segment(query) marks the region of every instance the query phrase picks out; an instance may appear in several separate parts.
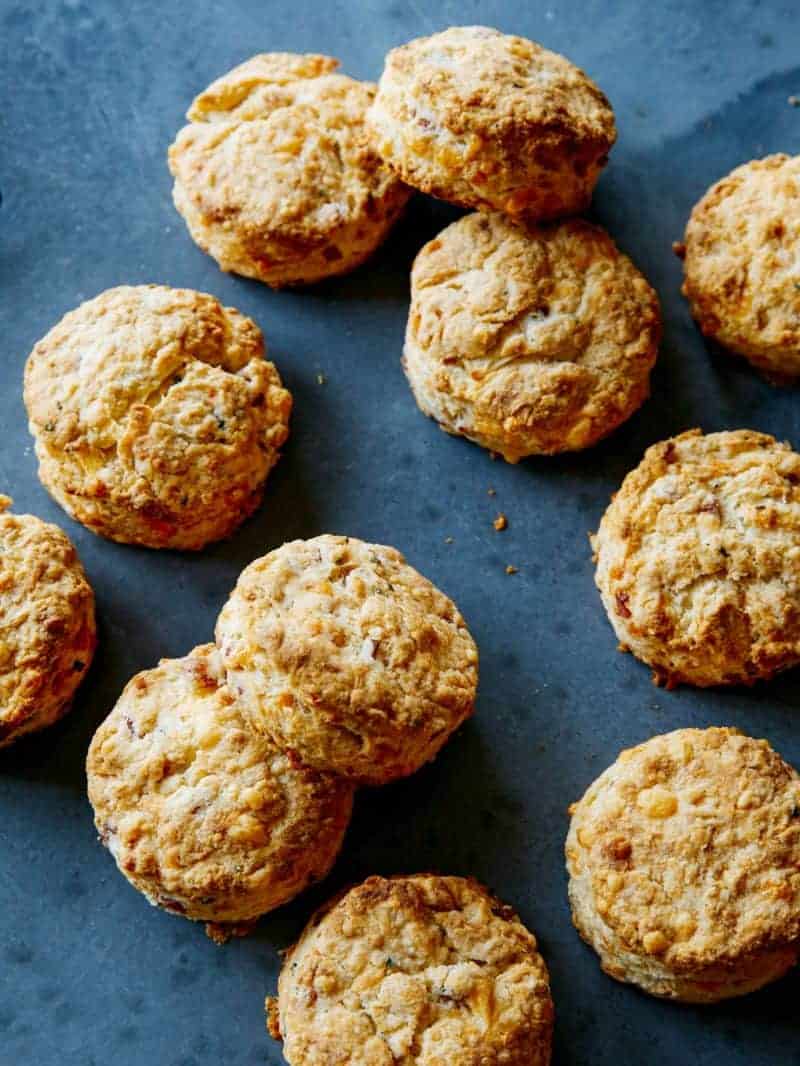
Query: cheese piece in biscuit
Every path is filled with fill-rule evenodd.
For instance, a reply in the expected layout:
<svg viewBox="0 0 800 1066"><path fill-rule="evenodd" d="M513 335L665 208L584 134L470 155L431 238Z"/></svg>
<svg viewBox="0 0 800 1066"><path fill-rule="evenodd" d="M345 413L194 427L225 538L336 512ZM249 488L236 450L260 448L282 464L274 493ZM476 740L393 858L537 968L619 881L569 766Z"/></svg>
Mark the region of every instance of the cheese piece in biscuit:
<svg viewBox="0 0 800 1066"><path fill-rule="evenodd" d="M752 739L731 728L680 729L627 750L596 780L573 808L566 850L573 921L582 937L598 952L603 970L613 977L636 985L653 995L694 1003L710 1003L756 990L786 973L800 957L800 776L763 740Z"/></svg>

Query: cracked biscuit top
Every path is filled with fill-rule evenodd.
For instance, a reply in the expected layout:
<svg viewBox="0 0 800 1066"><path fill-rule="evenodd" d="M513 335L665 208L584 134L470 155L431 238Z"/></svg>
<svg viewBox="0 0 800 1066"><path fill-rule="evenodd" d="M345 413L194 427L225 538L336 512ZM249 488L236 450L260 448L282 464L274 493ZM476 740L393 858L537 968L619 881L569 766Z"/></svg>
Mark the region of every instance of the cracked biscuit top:
<svg viewBox="0 0 800 1066"><path fill-rule="evenodd" d="M373 785L412 773L433 756L472 710L477 683L478 656L474 641L454 603L404 561L396 549L341 536L327 535L288 543L247 566L219 617L216 632L227 674L254 728L268 734L282 748L295 751L303 762Z"/></svg>
<svg viewBox="0 0 800 1066"><path fill-rule="evenodd" d="M25 369L25 399L43 483L72 516L105 537L157 547L197 548L231 533L260 502L263 484L287 436L291 399L272 364L264 359L263 337L254 322L206 294L154 285L110 289L68 314L34 347Z"/></svg>
<svg viewBox="0 0 800 1066"><path fill-rule="evenodd" d="M315 915L296 945L287 953L279 981L277 1000L268 1000L271 1033L283 1041L285 1058L293 1066L525 1066L545 1066L549 1063L553 1013L547 970L534 937L511 910L474 881L455 877L421 875L391 878L372 877Z"/></svg>
<svg viewBox="0 0 800 1066"><path fill-rule="evenodd" d="M742 962L784 948L800 949L800 776L764 741L748 737L731 728L683 729L655 738L622 753L575 804L567 847L568 867L606 929L611 930L621 951L656 957L672 974L695 973L714 967L733 975Z"/></svg>
<svg viewBox="0 0 800 1066"><path fill-rule="evenodd" d="M748 359L752 364L776 380L800 376L800 157L777 154L741 165L711 187L693 209L685 234L685 275L684 292L690 302L692 312L703 333Z"/></svg>
<svg viewBox="0 0 800 1066"><path fill-rule="evenodd" d="M585 448L612 431L646 399L660 335L660 311L655 291L603 230L578 219L544 226L519 226L498 213L473 213L453 223L420 251L412 269L412 297L404 353L404 367L420 407L447 430L467 437L515 462L526 455Z"/></svg>
<svg viewBox="0 0 800 1066"><path fill-rule="evenodd" d="M704 434L695 429L650 447L638 467L628 474L604 515L593 541L596 563L596 582L612 625L623 646L655 669L656 679L670 685L683 682L702 686L752 682L800 662L800 455L767 435L747 430Z"/></svg>
<svg viewBox="0 0 800 1066"><path fill-rule="evenodd" d="M325 56L269 53L255 56L218 79L196 98L187 115L191 122L181 130L169 152L169 166L175 179L174 200L196 242L217 260L221 267L277 286L308 283L353 269L378 247L411 194L383 164L368 139L363 117L374 96L374 86L335 73L339 61Z"/></svg>
<svg viewBox="0 0 800 1066"><path fill-rule="evenodd" d="M529 40L482 26L455 27L408 43L389 52L374 103L367 116L381 155L405 182L435 196L466 206L540 220L584 211L616 137L614 114L606 97L584 72L563 57Z"/></svg>
<svg viewBox="0 0 800 1066"><path fill-rule="evenodd" d="M339 850L351 812L352 788L343 781L304 767L248 728L223 677L214 645L198 647L183 659L167 660L135 676L95 735L87 759L88 788L99 835L113 855L122 873L153 903L190 918L223 923L248 921L283 903L326 874Z"/></svg>

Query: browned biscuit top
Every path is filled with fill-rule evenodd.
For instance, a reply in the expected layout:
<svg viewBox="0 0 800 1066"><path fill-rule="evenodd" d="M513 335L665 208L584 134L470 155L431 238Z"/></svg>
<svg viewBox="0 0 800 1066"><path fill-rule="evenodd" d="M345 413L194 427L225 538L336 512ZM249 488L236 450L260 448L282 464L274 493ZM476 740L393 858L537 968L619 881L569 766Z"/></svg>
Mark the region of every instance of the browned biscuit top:
<svg viewBox="0 0 800 1066"><path fill-rule="evenodd" d="M716 966L736 966L759 953L800 943L800 776L762 740L755 740L729 728L684 729L654 738L626 752L592 785L574 809L567 861L574 878L588 876L596 911L627 950L659 958L675 974Z"/></svg>
<svg viewBox="0 0 800 1066"><path fill-rule="evenodd" d="M29 730L50 724L64 709L91 663L96 641L93 593L72 543L62 530L31 515L6 513L12 500L0 495L0 746Z"/></svg>
<svg viewBox="0 0 800 1066"><path fill-rule="evenodd" d="M317 914L286 958L280 979L277 1011L271 1010L273 1034L283 1036L285 1057L292 1066L392 1066L396 1064L426 1066L545 1066L549 1062L553 1012L547 971L534 938L512 911L475 882L455 877L422 875L392 878L372 877Z"/></svg>
<svg viewBox="0 0 800 1066"><path fill-rule="evenodd" d="M694 430L649 448L639 466L628 475L605 513L593 541L597 564L596 581L619 639L667 681L708 685L754 681L799 661L800 652L800 455L765 434L744 430L707 434Z"/></svg>

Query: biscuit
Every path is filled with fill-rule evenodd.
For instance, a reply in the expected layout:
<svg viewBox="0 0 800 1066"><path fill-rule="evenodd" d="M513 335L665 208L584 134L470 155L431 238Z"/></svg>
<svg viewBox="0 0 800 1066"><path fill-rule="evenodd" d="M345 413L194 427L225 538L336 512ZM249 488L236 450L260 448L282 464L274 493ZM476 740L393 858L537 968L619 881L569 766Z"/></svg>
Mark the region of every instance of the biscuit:
<svg viewBox="0 0 800 1066"><path fill-rule="evenodd" d="M452 224L421 250L412 269L411 302L403 359L404 368L420 408L450 433L460 434L514 462L528 455L580 449L596 443L632 414L649 395L649 373L655 361L660 337L660 312L656 294L627 257L621 254L604 230L577 219L544 226L519 226L497 213L473 213Z"/></svg>
<svg viewBox="0 0 800 1066"><path fill-rule="evenodd" d="M318 912L285 958L278 984L278 997L267 1001L270 1033L282 1041L289 1066L389 1066L412 1063L429 1066L546 1066L550 1061L553 1010L547 969L538 951L535 937L524 927L511 908L499 902L474 880L428 875L389 878L371 877Z"/></svg>
<svg viewBox="0 0 800 1066"><path fill-rule="evenodd" d="M613 112L607 98L585 74L563 57L531 41L479 26L453 27L429 37L417 39L388 53L375 101L367 116L381 155L405 183L440 198L465 206L542 220L584 211L616 137Z"/></svg>
<svg viewBox="0 0 800 1066"><path fill-rule="evenodd" d="M196 243L216 260L222 269L257 279L273 287L306 284L354 270L380 246L411 194L382 162L368 141L364 117L374 95L374 86L334 73L339 61L323 56L274 53L257 55L223 76L197 97L186 115L191 123L182 129L169 151L169 166L174 178L173 199Z"/></svg>
<svg viewBox="0 0 800 1066"><path fill-rule="evenodd" d="M350 817L353 789L339 779L308 769L251 732L241 716L232 693L224 683L214 645L200 646L183 659L167 660L133 677L92 741L87 758L88 791L101 841L109 848L122 874L153 904L191 919L217 923L247 923L294 897L308 885L326 875L336 858Z"/></svg>
<svg viewBox="0 0 800 1066"><path fill-rule="evenodd" d="M684 255L685 279L683 288L702 333L742 356L776 382L800 375L800 156L774 155L742 165L711 187L693 209L680 252Z"/></svg>
<svg viewBox="0 0 800 1066"><path fill-rule="evenodd" d="M618 980L635 984L653 995L697 1003L709 1003L753 991L785 974L800 956L800 776L763 740L752 739L731 728L680 729L627 750L594 782L573 809L566 849L570 899L575 927L599 955L603 970Z"/></svg>
<svg viewBox="0 0 800 1066"><path fill-rule="evenodd" d="M744 430L707 434L693 430L649 448L639 466L626 477L607 510L592 541L596 565L596 582L613 628L624 648L654 668L656 682L705 686L753 682L800 662L800 455L765 434Z"/></svg>
<svg viewBox="0 0 800 1066"><path fill-rule="evenodd" d="M294 751L305 764L368 784L380 784L410 774L434 757L453 731L472 713L477 683L478 655L474 641L453 602L407 564L398 550L345 537L328 535L288 543L247 566L219 617L216 633L227 675L254 729L268 735L281 749Z"/></svg>
<svg viewBox="0 0 800 1066"><path fill-rule="evenodd" d="M13 501L0 494L0 749L23 735L50 726L65 713L92 660L96 644L94 595L74 547L64 531L29 514L14 515L7 512Z"/></svg>
<svg viewBox="0 0 800 1066"><path fill-rule="evenodd" d="M34 348L25 368L25 399L43 483L68 514L102 537L158 548L196 549L231 534L260 504L265 480L287 438L291 399L272 364L264 359L263 337L254 322L209 295L157 285L109 289L65 316Z"/></svg>

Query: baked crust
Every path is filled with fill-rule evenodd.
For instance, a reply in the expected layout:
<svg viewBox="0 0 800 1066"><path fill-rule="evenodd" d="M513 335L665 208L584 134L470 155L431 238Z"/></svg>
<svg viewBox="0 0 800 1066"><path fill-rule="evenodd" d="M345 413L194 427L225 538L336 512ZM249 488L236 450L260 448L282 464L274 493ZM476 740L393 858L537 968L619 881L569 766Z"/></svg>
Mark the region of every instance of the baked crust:
<svg viewBox="0 0 800 1066"><path fill-rule="evenodd" d="M623 646L654 668L656 681L671 686L682 683L700 686L746 683L768 678L800 661L800 455L767 435L745 429L704 435L698 429L650 447L638 467L628 474L608 508L592 541L596 565L595 580L613 628Z"/></svg>
<svg viewBox="0 0 800 1066"><path fill-rule="evenodd" d="M655 995L695 1002L712 1002L754 990L784 974L800 956L800 777L762 740L755 740L729 728L680 729L623 752L613 766L603 773L574 807L566 849L574 923L583 937L599 952L603 969L616 979L636 984Z"/></svg>
<svg viewBox="0 0 800 1066"><path fill-rule="evenodd" d="M91 664L96 644L94 594L73 545L63 530L32 515L7 513L12 502L8 496L0 495L0 749L24 735L51 725L68 710L76 690Z"/></svg>
<svg viewBox="0 0 800 1066"><path fill-rule="evenodd" d="M279 980L277 1001L267 1001L272 1033L283 1038L285 1058L293 1066L388 1066L410 1063L428 1066L547 1066L550 1060L553 1009L546 966L538 952L536 940L509 907L499 902L474 880L427 875L390 878L373 877L332 902L314 917L296 945L287 953Z"/></svg>
<svg viewBox="0 0 800 1066"><path fill-rule="evenodd" d="M451 733L472 713L478 674L478 651L454 603L412 568L394 548L365 543L355 538L328 535L288 543L246 567L218 619L216 633L225 669L253 728L270 736L279 747L293 751L308 765L335 772L362 783L379 784L410 774L436 755Z"/></svg>
<svg viewBox="0 0 800 1066"><path fill-rule="evenodd" d="M685 279L683 289L702 332L745 358L775 382L800 375L800 171L800 158L777 154L743 164L712 186L693 209L685 234Z"/></svg>
<svg viewBox="0 0 800 1066"><path fill-rule="evenodd" d="M275 287L306 284L353 270L379 247L411 194L381 162L368 140L363 118L374 96L374 86L334 73L339 61L326 56L270 53L257 55L220 78L196 98L187 114L191 123L182 129L169 151L169 167L175 179L173 198L196 243L226 270L257 279Z"/></svg>
<svg viewBox="0 0 800 1066"><path fill-rule="evenodd" d="M405 182L435 196L465 206L542 219L577 213L587 208L594 187L616 137L614 114L606 97L584 73L563 57L529 40L482 26L453 27L429 37L416 39L390 52L368 120L381 155Z"/></svg>
<svg viewBox="0 0 800 1066"><path fill-rule="evenodd" d="M134 676L95 735L87 757L88 791L101 841L110 849L121 872L151 903L192 919L216 923L244 923L282 904L327 874L339 851L351 813L353 789L344 781L306 768L248 728L223 677L214 645L196 647L185 659L162 660L157 667Z"/></svg>
<svg viewBox="0 0 800 1066"><path fill-rule="evenodd" d="M461 434L514 462L528 455L586 448L610 433L640 406L649 393L649 374L656 358L661 329L658 299L652 288L602 229L577 219L546 226L518 226L498 213L474 213L454 222L419 252L412 270L412 296L404 353L404 367L420 408L450 433Z"/></svg>
<svg viewBox="0 0 800 1066"><path fill-rule="evenodd" d="M231 534L260 504L265 480L287 438L291 401L273 364L265 360L263 338L255 323L207 294L159 286L126 286L106 291L66 315L34 348L25 368L25 400L43 484L71 516L105 538L157 548L196 549Z"/></svg>

